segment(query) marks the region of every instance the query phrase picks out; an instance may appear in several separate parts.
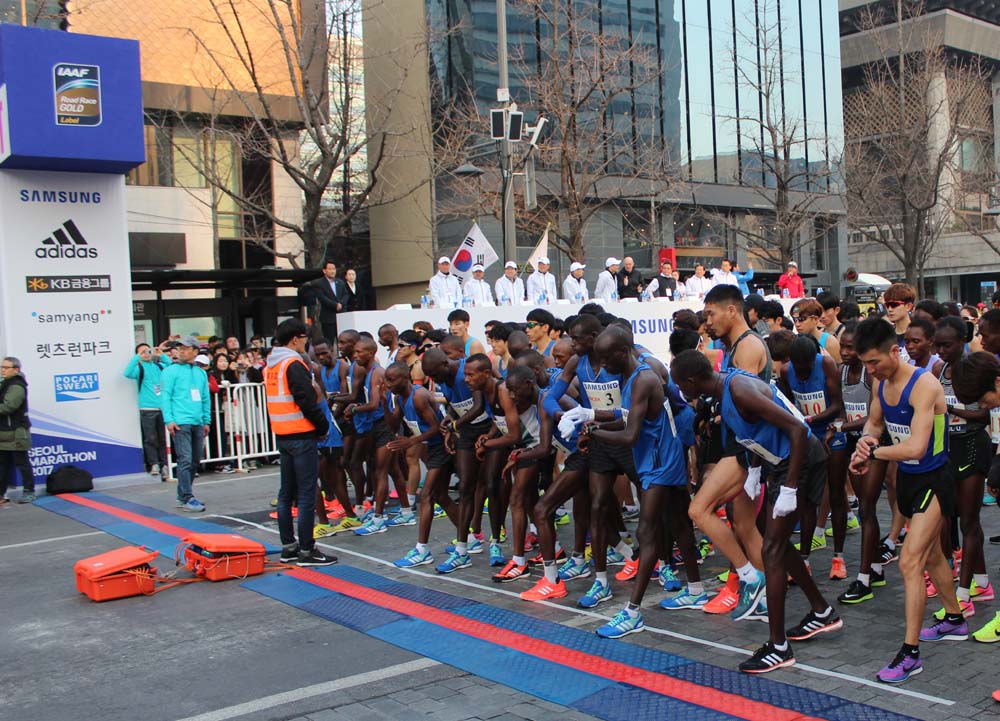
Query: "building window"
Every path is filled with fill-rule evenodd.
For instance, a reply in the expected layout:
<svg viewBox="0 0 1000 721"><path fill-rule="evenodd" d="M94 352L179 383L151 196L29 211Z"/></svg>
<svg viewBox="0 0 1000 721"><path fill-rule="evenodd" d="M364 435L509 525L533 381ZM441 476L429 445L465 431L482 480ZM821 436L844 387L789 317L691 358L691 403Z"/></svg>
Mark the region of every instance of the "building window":
<svg viewBox="0 0 1000 721"><path fill-rule="evenodd" d="M629 206L622 209L622 224L623 252L625 256L632 257L637 267L644 269L653 269L654 241L650 207L633 207Z"/></svg>

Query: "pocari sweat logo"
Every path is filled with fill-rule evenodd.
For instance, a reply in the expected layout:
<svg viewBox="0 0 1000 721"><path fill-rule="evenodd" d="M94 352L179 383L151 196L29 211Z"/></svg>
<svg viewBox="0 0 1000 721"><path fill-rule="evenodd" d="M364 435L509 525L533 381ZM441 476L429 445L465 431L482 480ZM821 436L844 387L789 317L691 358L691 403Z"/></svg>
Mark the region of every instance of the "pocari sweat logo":
<svg viewBox="0 0 1000 721"><path fill-rule="evenodd" d="M99 375L96 371L90 373L60 374L54 375L55 398L57 402L96 400L100 398L99 387Z"/></svg>

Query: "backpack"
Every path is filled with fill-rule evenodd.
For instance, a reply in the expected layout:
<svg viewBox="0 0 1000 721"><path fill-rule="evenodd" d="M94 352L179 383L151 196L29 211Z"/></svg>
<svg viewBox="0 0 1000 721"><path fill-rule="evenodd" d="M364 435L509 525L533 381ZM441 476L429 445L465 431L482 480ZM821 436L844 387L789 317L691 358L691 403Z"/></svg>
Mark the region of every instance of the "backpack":
<svg viewBox="0 0 1000 721"><path fill-rule="evenodd" d="M85 470L72 465L61 465L49 474L46 480L46 492L50 495L65 493L75 493L92 491L94 487L92 474Z"/></svg>

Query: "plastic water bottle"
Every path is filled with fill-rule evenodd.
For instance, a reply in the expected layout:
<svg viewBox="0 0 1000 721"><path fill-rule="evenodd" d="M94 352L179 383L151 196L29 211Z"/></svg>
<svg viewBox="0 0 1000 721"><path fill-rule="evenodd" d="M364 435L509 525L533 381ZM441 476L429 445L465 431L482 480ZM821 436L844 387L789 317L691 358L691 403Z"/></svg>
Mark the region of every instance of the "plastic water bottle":
<svg viewBox="0 0 1000 721"><path fill-rule="evenodd" d="M642 302L649 302L651 299L650 293L648 291L644 291L642 294L641 298Z"/></svg>
<svg viewBox="0 0 1000 721"><path fill-rule="evenodd" d="M617 302L619 298L618 299L618 295L617 291L613 291L611 295L611 301L613 302Z"/></svg>
<svg viewBox="0 0 1000 721"><path fill-rule="evenodd" d="M538 296L538 304L541 305L547 304L547 293L543 290Z"/></svg>
<svg viewBox="0 0 1000 721"><path fill-rule="evenodd" d="M839 420L833 422L834 434L830 442L829 447L831 451L836 451L845 449L847 445L847 440L846 435L843 431L843 422Z"/></svg>
<svg viewBox="0 0 1000 721"><path fill-rule="evenodd" d="M510 300L509 296L505 295L501 295L501 304L504 305L510 305Z"/></svg>
<svg viewBox="0 0 1000 721"><path fill-rule="evenodd" d="M575 302L581 304L583 303L583 297L582 293L577 293L575 296Z"/></svg>
<svg viewBox="0 0 1000 721"><path fill-rule="evenodd" d="M428 295L422 295L420 299L420 303L421 309L428 309L429 305Z"/></svg>
<svg viewBox="0 0 1000 721"><path fill-rule="evenodd" d="M790 292L788 288L783 288L782 291L782 297L785 298L789 298L790 296Z"/></svg>

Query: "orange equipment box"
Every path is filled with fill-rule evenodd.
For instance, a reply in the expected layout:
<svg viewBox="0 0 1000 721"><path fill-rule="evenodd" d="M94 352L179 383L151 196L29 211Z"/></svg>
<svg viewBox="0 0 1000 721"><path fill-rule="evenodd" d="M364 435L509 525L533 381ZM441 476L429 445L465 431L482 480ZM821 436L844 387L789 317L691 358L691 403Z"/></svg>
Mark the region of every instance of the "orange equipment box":
<svg viewBox="0 0 1000 721"><path fill-rule="evenodd" d="M261 543L236 534L222 534L192 533L181 538L184 545L183 564L196 575L214 582L236 578L240 579L261 574L265 566L266 549Z"/></svg>
<svg viewBox="0 0 1000 721"><path fill-rule="evenodd" d="M160 553L135 546L118 549L78 561L74 567L77 589L94 601L98 602L140 595L148 595L153 593L155 584L156 570L149 565Z"/></svg>

